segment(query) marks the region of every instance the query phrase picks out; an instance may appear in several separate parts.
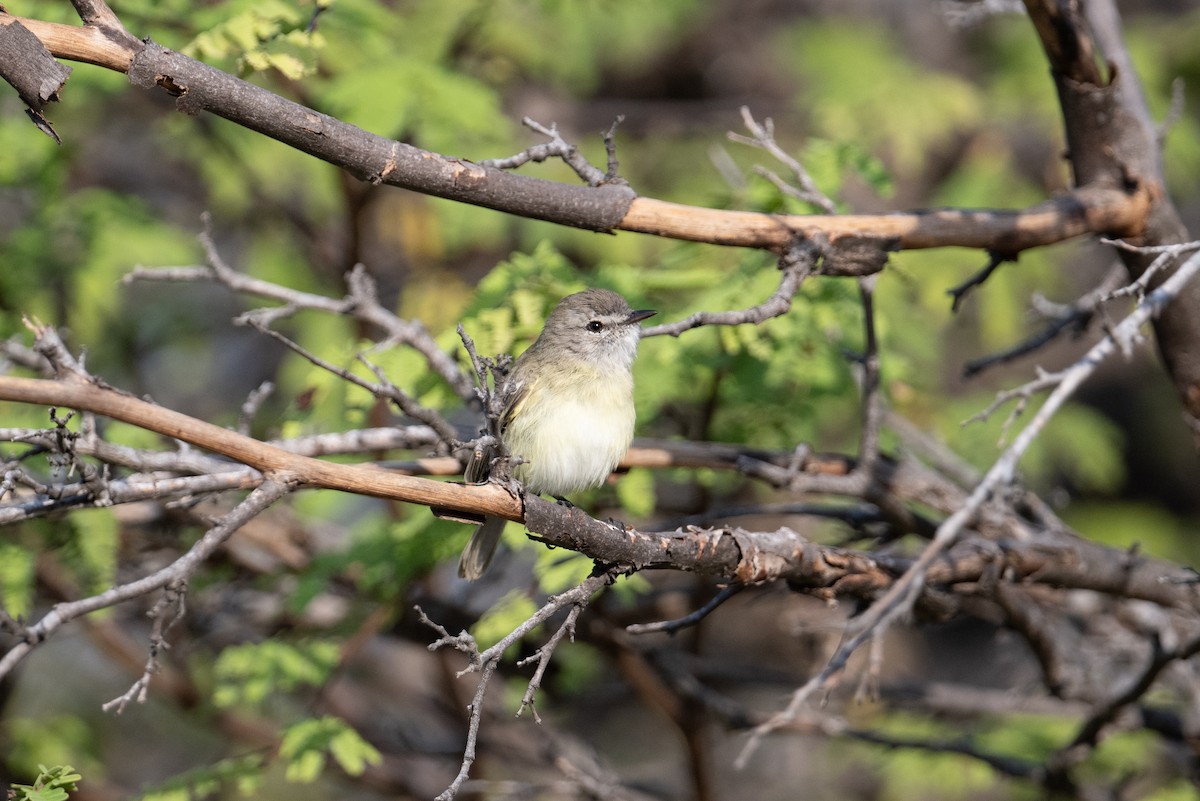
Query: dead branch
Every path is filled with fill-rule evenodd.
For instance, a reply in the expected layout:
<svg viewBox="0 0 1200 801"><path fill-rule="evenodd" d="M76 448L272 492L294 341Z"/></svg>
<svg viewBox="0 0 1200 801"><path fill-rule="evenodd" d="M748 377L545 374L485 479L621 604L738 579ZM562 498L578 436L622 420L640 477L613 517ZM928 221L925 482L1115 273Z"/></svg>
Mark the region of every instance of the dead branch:
<svg viewBox="0 0 1200 801"><path fill-rule="evenodd" d="M207 264L202 267L149 268L136 267L122 279L127 284L137 281L190 282L215 281L237 292L279 301L284 306L245 313L265 325L306 309L347 316L380 329L385 335L384 344L407 345L420 353L432 370L448 384L460 398L469 403L475 398L472 383L451 357L440 348L421 322L402 319L380 304L374 280L362 265L355 266L346 276L348 294L340 299L297 290L240 273L227 264L217 249L212 236L210 216L202 215L203 227L198 238L205 251Z"/></svg>
<svg viewBox="0 0 1200 801"><path fill-rule="evenodd" d="M0 678L5 677L26 654L68 622L87 614L142 596L175 582L183 581L241 526L294 489L294 483L285 478L281 480L270 479L257 488L184 554L169 565L148 576L117 586L98 595L76 601L58 604L37 623L22 628L18 634L23 639L0 658Z"/></svg>

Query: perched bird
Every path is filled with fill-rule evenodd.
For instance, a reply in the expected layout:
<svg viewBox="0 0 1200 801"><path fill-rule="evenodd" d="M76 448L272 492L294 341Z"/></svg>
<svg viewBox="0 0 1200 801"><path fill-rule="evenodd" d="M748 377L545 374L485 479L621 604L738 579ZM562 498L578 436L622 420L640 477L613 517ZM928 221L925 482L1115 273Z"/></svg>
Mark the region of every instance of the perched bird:
<svg viewBox="0 0 1200 801"><path fill-rule="evenodd" d="M497 391L502 407L497 431L509 454L520 459L512 471L528 492L558 496L600 485L618 464L632 440L635 418L632 368L640 335L639 322L657 313L653 310L633 310L619 294L605 289L589 289L562 299L550 314L538 339L519 357ZM477 529L461 555L458 575L473 580L482 575L493 557L506 520L490 516ZM487 480L497 452L493 446L475 451L464 474L467 481L477 483Z"/></svg>

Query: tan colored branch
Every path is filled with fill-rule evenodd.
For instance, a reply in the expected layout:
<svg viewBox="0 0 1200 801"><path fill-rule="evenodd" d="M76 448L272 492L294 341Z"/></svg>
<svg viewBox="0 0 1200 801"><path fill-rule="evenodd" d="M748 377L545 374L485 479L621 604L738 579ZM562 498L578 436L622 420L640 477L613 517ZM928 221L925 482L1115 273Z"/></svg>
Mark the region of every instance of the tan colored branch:
<svg viewBox="0 0 1200 801"><path fill-rule="evenodd" d="M18 17L0 13L0 26L16 22L22 24L34 34L53 55L69 60L92 64L123 73L127 72L141 43L131 36L92 26L74 26Z"/></svg>
<svg viewBox="0 0 1200 801"><path fill-rule="evenodd" d="M365 180L392 185L529 218L600 231L623 230L685 240L780 251L799 237L831 246L821 270L827 274L864 274L881 269L887 251L955 246L981 248L1007 255L1093 232L1122 237L1139 234L1152 199L1146 186L1091 185L1023 210L951 209L863 215L781 215L701 208L635 196L627 187L617 185L575 186L525 176L423 150L380 137L307 108L179 54L111 29L69 26L20 19L56 56L88 62L128 74L135 85L163 89L177 98L180 110L193 114L205 109L344 169ZM16 19L0 12L0 25Z"/></svg>
<svg viewBox="0 0 1200 801"><path fill-rule="evenodd" d="M0 400L85 410L129 423L225 456L298 485L331 489L437 507L468 513L493 515L519 521L523 519L522 502L495 484L465 485L402 475L376 467L336 464L298 455L223 428L141 400L120 392L90 384L0 376Z"/></svg>
<svg viewBox="0 0 1200 801"><path fill-rule="evenodd" d="M1151 201L1147 192L1088 187L1022 210L962 209L939 209L880 214L844 215L771 215L759 213L706 209L640 197L634 200L619 229L716 244L777 249L784 247L794 238L825 239L836 246L840 240L871 240L887 250L920 249L954 246L986 249L1008 254L1094 232L1107 231L1117 236L1137 235Z"/></svg>

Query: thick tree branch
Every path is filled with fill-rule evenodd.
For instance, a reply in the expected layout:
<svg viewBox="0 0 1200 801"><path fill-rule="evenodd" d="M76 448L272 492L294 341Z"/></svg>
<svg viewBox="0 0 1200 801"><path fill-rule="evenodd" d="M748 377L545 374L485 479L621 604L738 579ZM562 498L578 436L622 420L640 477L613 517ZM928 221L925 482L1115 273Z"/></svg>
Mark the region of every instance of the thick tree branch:
<svg viewBox="0 0 1200 801"><path fill-rule="evenodd" d="M58 56L84 60L129 74L131 82L144 89L161 88L177 98L178 109L186 113L210 112L342 168L364 181L387 184L518 215L598 231L624 230L723 245L782 250L798 238L812 239L826 248L828 274L861 274L878 271L884 262L876 254L895 250L959 246L984 248L1008 254L1090 233L1129 236L1138 234L1151 198L1141 185L1085 187L1021 211L942 210L870 215L822 216L777 215L698 208L637 196L627 187L611 182L595 187L567 185L506 172L466 160L440 155L366 132L150 42L123 41L118 53L96 44L96 30L22 20ZM13 19L0 12L0 23Z"/></svg>
<svg viewBox="0 0 1200 801"><path fill-rule="evenodd" d="M1171 245L1191 238L1165 188L1158 128L1153 122L1121 36L1117 10L1113 0L1091 0L1077 5L1046 0L1026 0L1026 6L1051 64L1062 111L1070 161L1077 186L1140 187L1150 200L1144 228L1133 242L1140 245ZM1187 287L1177 301L1156 318L1154 325L1160 352L1194 426L1200 425L1200 283ZM1132 278L1138 278L1154 260L1153 253L1121 250L1118 254ZM1103 44L1103 56L1114 69L1107 79L1098 70L1093 36ZM1155 279L1160 283L1170 275L1170 269Z"/></svg>

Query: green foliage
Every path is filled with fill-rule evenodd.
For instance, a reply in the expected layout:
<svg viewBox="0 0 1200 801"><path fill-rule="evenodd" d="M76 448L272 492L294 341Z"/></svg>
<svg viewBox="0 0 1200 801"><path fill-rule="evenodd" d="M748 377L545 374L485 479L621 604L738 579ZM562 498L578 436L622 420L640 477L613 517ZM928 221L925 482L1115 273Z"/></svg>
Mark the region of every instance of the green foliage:
<svg viewBox="0 0 1200 801"><path fill-rule="evenodd" d="M71 542L70 563L75 566L84 582L84 592L97 593L113 585L117 570L117 559L120 546L120 535L116 518L111 508L95 508L74 516L72 520L74 535Z"/></svg>
<svg viewBox="0 0 1200 801"><path fill-rule="evenodd" d="M1041 762L1072 735L1072 722L1064 719L1023 716L1007 718L1001 726L985 719L965 731L962 726L903 713L886 713L872 720L872 730L904 742L953 743L1006 757ZM882 797L895 800L914 798L971 799L995 785L996 776L984 762L940 749L897 748L880 751L877 746L848 744L843 747L859 753L869 748L880 769L880 786L885 789Z"/></svg>
<svg viewBox="0 0 1200 801"><path fill-rule="evenodd" d="M515 357L530 344L540 331L546 317L559 299L588 287L589 283L570 261L549 242L542 242L530 253L515 253L492 269L479 283L470 301L463 312L462 325L473 340L480 355L511 354Z"/></svg>
<svg viewBox="0 0 1200 801"><path fill-rule="evenodd" d="M16 543L0 542L0 607L15 618L19 618L31 612L33 602L35 557L33 551Z"/></svg>
<svg viewBox="0 0 1200 801"><path fill-rule="evenodd" d="M1175 560L1185 564L1200 563L1200 544L1193 535L1195 528L1191 521L1181 520L1159 505L1133 501L1094 501L1074 504L1063 512L1064 520L1077 530L1087 532L1088 538L1108 546L1124 549L1136 548L1140 551L1159 558Z"/></svg>
<svg viewBox="0 0 1200 801"><path fill-rule="evenodd" d="M471 629L481 649L486 649L502 639L535 612L537 607L526 591L512 590L495 603L491 607L476 623Z"/></svg>
<svg viewBox="0 0 1200 801"><path fill-rule="evenodd" d="M195 263L198 211L211 209L219 245L237 269L296 288L339 296L349 260L363 258L401 314L424 321L445 349L459 349L454 324L461 320L484 355L522 352L558 298L588 286L610 286L668 323L698 312L743 308L769 298L778 281L770 256L630 236L600 236L357 183L306 156L213 117L160 114L137 126L137 160L103 137L142 102L123 77L80 65L54 120L68 144L58 149L15 112L0 117L0 169L0 300L0 335L19 333L21 312L70 328L73 345L87 344L89 367L119 386L212 401L214 336L228 310L204 301L223 292L186 288L178 305L161 285L124 288L119 279L132 265ZM114 6L131 31L243 73L289 96L380 134L470 159L507 154L541 139L513 124L529 98L574 108L639 78L693 48L692 29L712 7L690 0L646 4L549 0L339 0L332 2L123 0ZM780 139L830 196L889 195L895 185L925 189L918 203L1015 207L1035 201L1065 180L1055 93L1026 20L996 19L972 37L981 54L968 81L919 63L882 24L801 20L764 44L771 73L798 80L791 110L775 111ZM639 434L731 441L761 448L855 448L860 410L850 358L863 344L861 308L852 281L808 280L788 315L756 327L710 328L643 341L636 367ZM1028 298L1034 290L1073 298L1076 277L1057 267L1073 253L1062 248L1007 264L952 317L946 290L983 266L975 250L896 254L876 292L885 390L893 403L985 469L999 453L1000 419L960 428L958 423L992 399L983 389L964 397L955 376L963 359L1008 346L1029 331ZM363 604L397 603L438 567L454 559L471 527L434 519L423 509L370 506L335 493L313 491L292 501L297 516L334 521L348 532L346 550L322 553L295 577L289 609L297 612L336 581ZM622 172L640 193L703 205L789 212L812 211L761 179L726 187L707 162L717 129L657 127L647 114L619 132ZM288 725L276 761L259 754L229 758L179 777L144 797L174 801L226 794L259 795L273 768L296 782L312 782L333 761L347 774L359 773L379 755L343 722L323 717ZM55 560L86 593L112 584L120 539L117 519L106 509L26 526L0 544L0 604L17 616L34 608L34 554ZM1073 405L1052 422L1021 466L1034 485L1115 495L1125 482L1124 434L1095 412ZM219 707L255 706L323 684L339 661L339 642L333 639L233 646L216 657L214 698ZM290 355L275 375L285 410L260 425L290 436L366 425L374 402L366 393ZM1156 115L1166 113L1171 78L1185 76L1195 106L1199 14L1176 14L1131 31L1130 45ZM1066 519L1102 542L1195 562L1197 553L1180 545L1185 527L1158 506L1109 503L1067 508ZM968 797L987 781L979 764L951 755L889 753L880 762L885 797ZM81 719L65 718L6 722L10 768L71 761L95 738ZM716 498L740 489L741 478L724 471L634 472L576 502L617 499L631 523L652 513L657 480L695 482ZM376 333L328 315L306 313L280 327L325 358L371 378L354 357ZM1059 721L1015 719L969 733L996 752L1040 759L1071 736ZM411 349L368 353L396 383L433 408L452 410L459 402ZM586 557L544 548L510 525L506 545L535 550L538 591L555 592L577 584L593 567ZM1168 134L1166 164L1173 191L1195 192L1200 171L1200 122L1186 114ZM507 634L535 608L534 598L514 591L474 628L484 646ZM1148 743L1117 737L1087 767L1110 776L1152 759ZM578 645L555 655L558 687L579 688L594 677L599 658ZM68 3L27 0L19 13L77 25ZM599 137L568 125L594 116L571 114L563 129L598 164L605 158ZM5 406L6 425L46 426L45 411ZM889 732L945 737L945 725L893 721ZM112 424L106 432L141 448L158 446L157 437ZM627 603L648 585L637 575L608 590ZM729 148L738 168L770 161L758 150ZM233 568L208 566L192 586L198 593ZM529 166L528 173L575 181L563 165ZM673 88L644 107L692 102ZM512 251L473 289L483 266ZM240 397L216 400L232 411ZM1031 135L1051 143L1032 150Z"/></svg>
<svg viewBox="0 0 1200 801"><path fill-rule="evenodd" d="M214 796L227 788L235 790L242 797L254 797L259 793L264 781L267 762L262 754L247 754L220 760L210 765L188 771L142 794L139 801L194 801Z"/></svg>
<svg viewBox="0 0 1200 801"><path fill-rule="evenodd" d="M536 556L534 567L534 574L538 581L539 590L548 594L558 593L578 585L591 574L595 562L581 553L550 548L521 537L525 542L534 547ZM506 543L511 543L514 538L506 536ZM528 548L524 543L519 547ZM515 527L509 527L506 531Z"/></svg>
<svg viewBox="0 0 1200 801"><path fill-rule="evenodd" d="M405 509L399 519L386 519L374 516L366 517L356 522L350 533L350 545L346 550L319 555L311 567L302 574L288 605L299 612L336 577L350 579L362 597L376 601L389 602L402 595L413 580L428 574L433 568L456 555L464 545L471 530L470 526L436 518L422 507ZM321 515L335 519L339 515Z"/></svg>
<svg viewBox="0 0 1200 801"><path fill-rule="evenodd" d="M213 692L213 702L218 708L261 704L274 695L293 691L303 686L319 686L327 680L338 662L340 649L337 642L315 640L298 643L270 640L259 643L235 646L224 649L217 657L214 675L216 685Z"/></svg>
<svg viewBox="0 0 1200 801"><path fill-rule="evenodd" d="M37 775L44 770L43 765L60 765L69 760L72 764L81 765L81 772L92 775L103 770L99 760L95 758L96 745L95 736L87 722L77 715L42 715L35 718L11 716L2 721L2 729L7 748L6 766L19 775Z"/></svg>
<svg viewBox="0 0 1200 801"><path fill-rule="evenodd" d="M855 22L835 21L821 22L805 19L803 24L781 33L777 44L780 61L793 69L801 85L796 98L798 106L813 117L819 135L838 141L851 141L889 150L898 170L907 175L921 167L928 153L951 139L960 129L980 122L985 109L978 94L960 78L923 69L903 55L887 30Z"/></svg>
<svg viewBox="0 0 1200 801"><path fill-rule="evenodd" d="M181 51L186 55L204 61L219 61L234 57L240 73L261 72L274 69L290 80L300 80L314 72L317 52L324 46L322 34L305 29L308 21L294 6L274 0L252 0L248 3L229 3L221 11L233 14L197 36Z"/></svg>
<svg viewBox="0 0 1200 801"><path fill-rule="evenodd" d="M324 771L328 757L332 756L339 767L351 776L359 776L369 764L379 764L382 758L378 751L342 720L330 715L299 722L287 728L282 737L279 749L279 756L286 764L286 778L292 782L310 783L316 780Z"/></svg>
<svg viewBox="0 0 1200 801"><path fill-rule="evenodd" d="M59 765L49 768L44 765L38 765L39 772L33 785L13 784L9 792L9 801L66 801L70 793L77 791L77 784L82 778L70 765Z"/></svg>
<svg viewBox="0 0 1200 801"><path fill-rule="evenodd" d="M616 484L616 492L623 508L631 515L635 517L648 517L657 507L657 499L655 491L655 483L653 471L645 469L634 469L623 475Z"/></svg>
<svg viewBox="0 0 1200 801"><path fill-rule="evenodd" d="M502 0L495 2L471 5L484 17L477 34L487 59L482 58L478 68L497 79L511 79L521 76L540 79L561 88L583 93L594 87L605 68L626 73L643 65L645 61L659 56L670 43L678 40L686 31L686 23L702 6L694 0L665 0L656 3L564 2L560 0ZM549 41L555 42L553 47L544 46Z"/></svg>
<svg viewBox="0 0 1200 801"><path fill-rule="evenodd" d="M854 391L844 349L861 349L861 316L852 284L816 280L805 284L788 315L757 325L700 329L676 340L666 338L643 341L635 368L639 418L650 423L665 415L694 414L706 407L710 410L706 431L692 433L702 438L748 443L767 448L789 448L798 441L814 439L818 428L837 429L845 423L841 411L831 401ZM743 254L731 268L694 271L695 285L686 287L673 275L670 295L663 293L668 319L684 317L695 312L739 308L766 300L775 290L779 276L759 254ZM653 295L658 272L641 273L644 284Z"/></svg>
<svg viewBox="0 0 1200 801"><path fill-rule="evenodd" d="M1152 790L1142 797L1143 801L1193 801L1196 791L1194 783L1183 777Z"/></svg>
<svg viewBox="0 0 1200 801"><path fill-rule="evenodd" d="M797 158L822 194L835 200L841 196L846 181L852 177L859 179L881 197L891 196L893 189L892 177L882 160L854 142L815 138L807 139ZM764 176L756 179L750 186L745 205L754 210L770 213L794 214L823 213L819 207L786 194ZM783 174L784 180L792 180L790 174Z"/></svg>
<svg viewBox="0 0 1200 801"><path fill-rule="evenodd" d="M0 543L0 606L14 616L27 614L31 611L34 588L36 554L45 554L88 594L102 591L114 583L120 539L116 520L110 508L84 509L64 520L34 520L9 533L9 540Z"/></svg>

